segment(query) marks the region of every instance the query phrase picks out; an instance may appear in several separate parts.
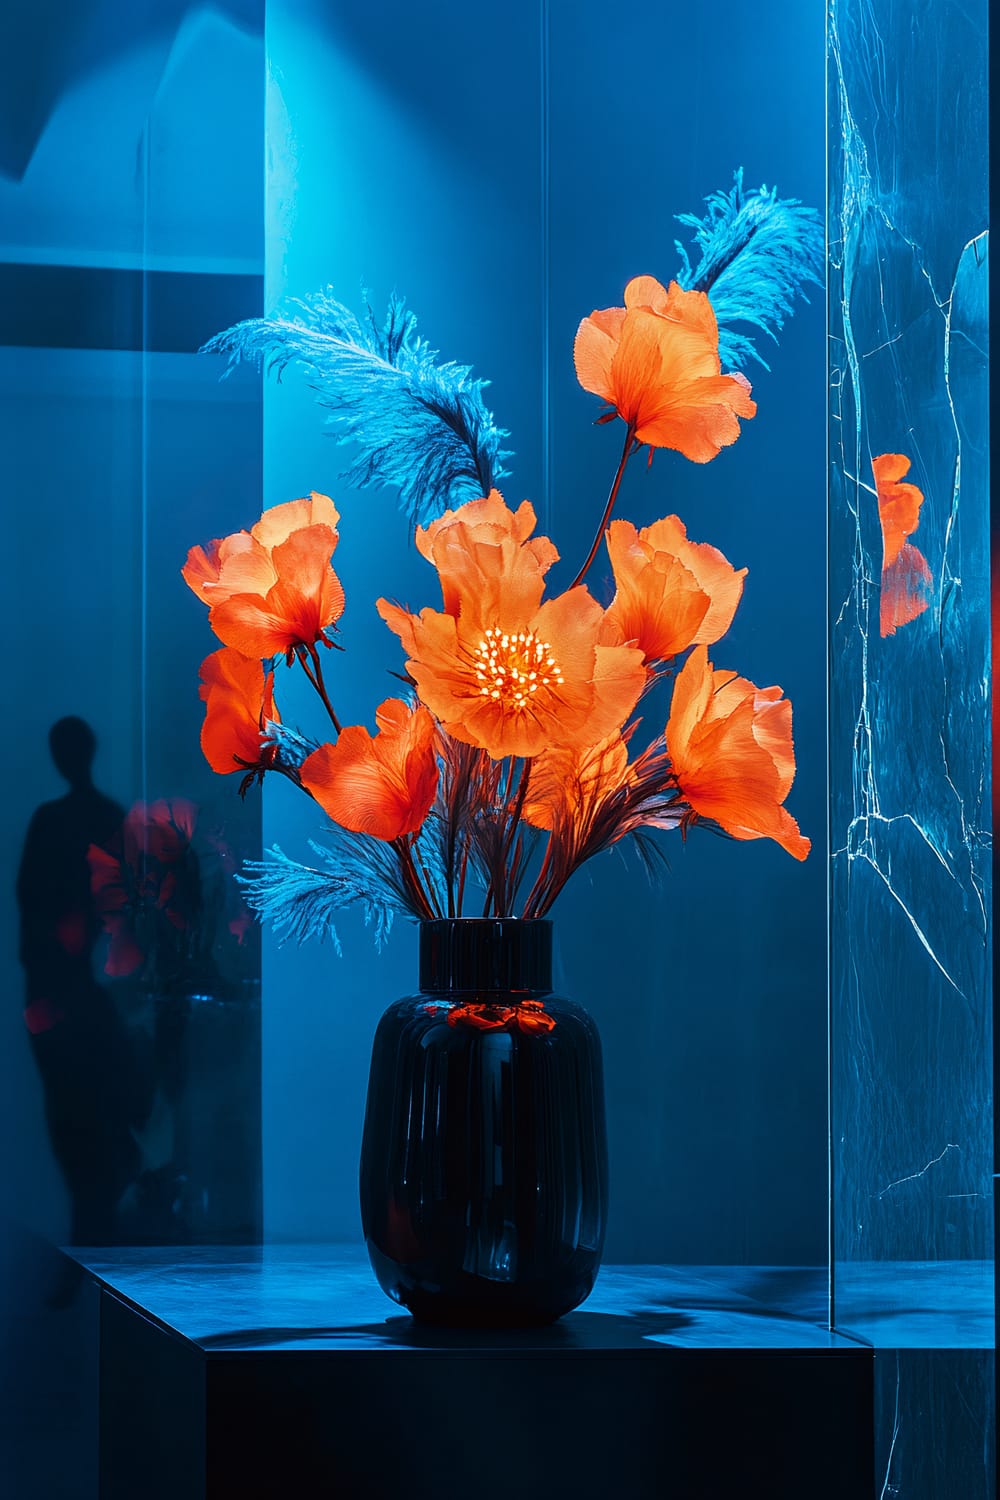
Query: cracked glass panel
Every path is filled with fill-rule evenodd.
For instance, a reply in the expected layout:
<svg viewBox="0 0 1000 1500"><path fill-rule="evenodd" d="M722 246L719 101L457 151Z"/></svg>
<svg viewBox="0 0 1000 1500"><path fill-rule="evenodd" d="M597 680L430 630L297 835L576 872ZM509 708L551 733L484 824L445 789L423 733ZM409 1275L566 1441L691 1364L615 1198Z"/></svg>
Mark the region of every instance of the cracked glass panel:
<svg viewBox="0 0 1000 1500"><path fill-rule="evenodd" d="M930 1453L921 1457L917 1406L946 1407L969 1402L979 1415L977 1441L949 1457L949 1493L991 1496L990 1360L975 1352L992 1344L992 1057L990 965L989 519L987 339L987 2L928 4L921 0L830 0L830 461L831 980L834 1311L836 1324L886 1350L936 1350L941 1357L881 1359L880 1476L883 1494L936 1495Z"/></svg>

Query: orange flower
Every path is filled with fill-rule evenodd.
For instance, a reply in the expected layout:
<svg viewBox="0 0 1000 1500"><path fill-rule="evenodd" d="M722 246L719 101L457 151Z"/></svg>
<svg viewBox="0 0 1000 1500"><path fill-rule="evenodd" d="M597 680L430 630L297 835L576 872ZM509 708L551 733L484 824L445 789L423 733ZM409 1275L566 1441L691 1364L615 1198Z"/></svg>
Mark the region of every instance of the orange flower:
<svg viewBox="0 0 1000 1500"><path fill-rule="evenodd" d="M533 756L552 745L592 744L622 725L638 700L647 677L638 648L601 642L604 613L583 586L543 602L544 573L557 554L546 538L529 539L536 519L527 501L513 514L496 493L449 513L419 538L418 545L440 571L445 613L425 608L417 617L381 598L377 604L380 615L401 640L419 696L452 737L486 750L491 757Z"/></svg>
<svg viewBox="0 0 1000 1500"><path fill-rule="evenodd" d="M666 517L639 531L628 521L613 521L605 536L618 591L607 612L608 624L617 628L621 639L638 643L646 661L668 660L693 644L713 645L729 628L740 600L747 569L735 570L715 547L688 541L683 523L675 516Z"/></svg>
<svg viewBox="0 0 1000 1500"><path fill-rule="evenodd" d="M322 745L304 761L300 773L303 784L334 821L350 831L388 841L419 830L433 803L438 784L437 739L434 723L426 708L411 709L399 699L383 701L376 714L378 732L373 738L363 726L346 726L335 743Z"/></svg>
<svg viewBox="0 0 1000 1500"><path fill-rule="evenodd" d="M927 590L932 581L930 569L921 551L906 540L918 528L920 511L924 498L922 491L914 484L900 482L910 467L910 459L903 454L883 454L872 458L872 469L875 478L883 545L880 604L880 633L882 637L894 634L897 627L918 617L928 606Z"/></svg>
<svg viewBox="0 0 1000 1500"><path fill-rule="evenodd" d="M241 791L245 791L254 776L274 766L277 759L276 747L263 743L265 720L280 722L273 695L274 672L265 674L259 658L248 658L231 648L222 648L208 656L202 663L200 696L206 704L206 715L201 734L201 747L211 768L221 774L239 771L246 773Z"/></svg>
<svg viewBox="0 0 1000 1500"><path fill-rule="evenodd" d="M627 788L631 780L626 741L617 731L596 745L581 749L564 747L546 750L533 762L522 815L528 824L550 831L563 823L583 838L592 821L596 810L610 797Z"/></svg>
<svg viewBox="0 0 1000 1500"><path fill-rule="evenodd" d="M314 492L308 497L268 509L249 533L244 531L190 550L182 575L192 590L210 606L209 622L219 639L247 657L265 658L325 639L324 633L343 613L345 593L329 561L338 541L338 513L328 496Z"/></svg>
<svg viewBox="0 0 1000 1500"><path fill-rule="evenodd" d="M678 450L694 462L707 462L739 437L738 417L752 418L757 410L743 375L722 375L718 351L718 330L715 316L706 293L684 290L674 281L667 290L651 276L634 277L624 290L625 307L596 310L579 324L574 347L575 370L582 386L610 403L642 443Z"/></svg>
<svg viewBox="0 0 1000 1500"><path fill-rule="evenodd" d="M461 608L475 607L484 615L492 615L501 604L499 588L503 587L504 603L521 604L520 591L525 593L524 604L534 609L543 590L539 582L559 556L554 544L544 536L532 537L537 518L531 503L524 500L516 512L511 511L495 488L487 497L467 503L455 511L449 510L425 528L418 527L414 536L418 550L439 572L445 612L456 616ZM504 560L498 567L498 556Z"/></svg>
<svg viewBox="0 0 1000 1500"><path fill-rule="evenodd" d="M805 859L811 844L782 804L795 775L791 706L777 686L761 690L732 672L714 670L702 645L690 654L676 681L666 733L667 748L683 798L698 817L714 820L736 839L772 838L797 859Z"/></svg>

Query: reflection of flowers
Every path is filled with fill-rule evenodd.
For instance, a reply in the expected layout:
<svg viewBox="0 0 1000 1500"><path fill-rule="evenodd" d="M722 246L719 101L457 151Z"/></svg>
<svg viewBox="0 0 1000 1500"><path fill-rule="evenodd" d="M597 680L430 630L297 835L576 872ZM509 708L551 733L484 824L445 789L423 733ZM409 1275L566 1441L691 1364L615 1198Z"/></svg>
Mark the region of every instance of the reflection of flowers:
<svg viewBox="0 0 1000 1500"><path fill-rule="evenodd" d="M192 844L197 818L197 807L182 798L135 804L127 814L113 848L88 847L87 855L94 906L108 939L104 971L113 978L136 977L165 992L213 987L217 978L212 946L216 936L214 921L208 919L200 862ZM237 912L229 929L239 938L240 916Z"/></svg>
<svg viewBox="0 0 1000 1500"><path fill-rule="evenodd" d="M475 1001L460 1005L439 1006L432 1003L424 1008L432 1014L444 1008L448 1025L454 1027L464 1025L480 1031L518 1030L528 1034L544 1034L553 1030L556 1024L555 1019L546 1012L542 1001L531 998L523 998L515 1005L494 1004L487 1001Z"/></svg>
<svg viewBox="0 0 1000 1500"><path fill-rule="evenodd" d="M894 634L897 628L912 621L928 608L928 589L932 582L931 572L923 553L907 540L918 527L924 495L916 485L901 481L910 468L910 459L904 455L886 453L872 458L883 543L880 601L880 634L884 637Z"/></svg>

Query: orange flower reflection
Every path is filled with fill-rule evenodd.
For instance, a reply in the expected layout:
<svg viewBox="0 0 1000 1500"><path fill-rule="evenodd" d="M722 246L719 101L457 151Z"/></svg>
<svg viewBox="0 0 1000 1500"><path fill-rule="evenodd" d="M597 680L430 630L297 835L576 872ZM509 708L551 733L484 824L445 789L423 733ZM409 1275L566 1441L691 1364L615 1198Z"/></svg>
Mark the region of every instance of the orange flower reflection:
<svg viewBox="0 0 1000 1500"><path fill-rule="evenodd" d="M274 673L265 674L259 658L247 658L232 648L224 647L208 656L202 663L200 695L206 705L206 715L201 734L201 748L213 771L224 774L242 770L246 774L240 789L243 793L257 774L262 781L264 771L276 765L277 753L276 747L264 743L265 721L281 722L273 699Z"/></svg>
<svg viewBox="0 0 1000 1500"><path fill-rule="evenodd" d="M328 496L313 492L307 497L268 509L248 534L245 530L190 551L181 576L210 609L209 621L222 642L248 657L265 658L325 640L324 631L338 620L344 609L344 591L329 561L338 541L338 513Z"/></svg>
<svg viewBox="0 0 1000 1500"><path fill-rule="evenodd" d="M903 454L883 454L872 458L872 468L875 479L883 544L880 602L880 633L882 637L892 635L899 626L910 622L927 609L929 602L927 591L933 578L923 553L906 539L918 528L921 507L924 499L922 491L914 484L900 482L910 468L911 460Z"/></svg>
<svg viewBox="0 0 1000 1500"><path fill-rule="evenodd" d="M668 516L639 531L628 521L611 522L606 539L616 585L616 595L607 612L607 621L620 632L620 639L637 642L647 662L670 659L693 644L714 644L730 627L742 593L746 569L736 570L715 547L688 541L684 524L675 516Z"/></svg>
<svg viewBox="0 0 1000 1500"><path fill-rule="evenodd" d="M736 839L772 838L797 859L805 859L811 844L782 804L792 784L795 770L791 705L776 686L761 690L732 672L714 670L703 645L690 654L676 681L666 733L667 748L682 796L696 816L714 820Z"/></svg>
<svg viewBox="0 0 1000 1500"><path fill-rule="evenodd" d="M418 832L433 802L438 785L437 738L434 723L426 708L411 709L399 699L383 701L376 714L378 731L373 738L363 726L345 726L335 744L324 744L305 760L300 770L301 782L339 826L389 842L401 835Z"/></svg>
<svg viewBox="0 0 1000 1500"><path fill-rule="evenodd" d="M476 1002L454 1007L449 1011L447 1019L450 1026L466 1025L481 1031L510 1030L516 1029L528 1034L544 1034L552 1031L556 1024L555 1019L546 1012L542 1001L526 1000L514 1006Z"/></svg>
<svg viewBox="0 0 1000 1500"><path fill-rule="evenodd" d="M408 655L407 666L422 700L450 735L499 759L509 755L534 756L551 745L592 744L622 725L637 702L647 679L639 649L601 641L604 612L583 586L542 602L545 572L558 553L546 538L531 538L536 516L527 501L514 514L495 491L484 501L476 501L449 513L426 532L418 532L418 547L438 568L446 612L425 609L415 616L382 598L376 604L382 618L399 637Z"/></svg>
<svg viewBox="0 0 1000 1500"><path fill-rule="evenodd" d="M573 350L580 385L609 402L643 444L674 449L696 462L708 462L739 437L738 417L752 418L757 410L743 375L722 375L718 351L718 330L715 316L706 293L684 290L674 281L667 290L651 276L633 277L624 291L625 307L596 310L580 323Z"/></svg>

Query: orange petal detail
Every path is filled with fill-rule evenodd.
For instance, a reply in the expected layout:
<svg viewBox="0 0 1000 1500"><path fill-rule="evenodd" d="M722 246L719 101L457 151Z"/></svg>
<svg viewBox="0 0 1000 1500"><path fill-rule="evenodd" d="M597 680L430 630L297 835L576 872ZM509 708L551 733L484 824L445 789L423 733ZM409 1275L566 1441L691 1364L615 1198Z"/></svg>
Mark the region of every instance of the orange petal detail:
<svg viewBox="0 0 1000 1500"><path fill-rule="evenodd" d="M314 645L344 612L344 592L329 560L337 545L339 515L330 498L315 491L309 496L267 510L250 532L241 531L203 548L192 548L181 574L190 587L210 606L210 624L223 643L249 657L269 657L301 645Z"/></svg>
<svg viewBox="0 0 1000 1500"><path fill-rule="evenodd" d="M640 442L675 449L695 462L707 462L739 437L739 417L750 418L757 412L745 377L721 374L716 318L706 293L684 290L674 281L667 290L654 277L634 277L625 290L625 308L597 310L579 324L573 351L579 383L610 403L632 429Z"/></svg>
<svg viewBox="0 0 1000 1500"><path fill-rule="evenodd" d="M523 505L513 514L495 494L460 508L425 534L420 546L440 570L445 612L425 609L415 616L384 600L377 601L380 615L401 640L408 655L407 666L422 700L452 737L485 750L496 760L508 755L533 756L552 745L592 744L622 726L638 700L647 679L639 648L603 640L604 612L583 586L543 602L544 573L556 554L545 538L531 538L535 513Z"/></svg>
<svg viewBox="0 0 1000 1500"><path fill-rule="evenodd" d="M375 715L379 730L373 738L363 726L345 726L335 744L324 744L304 761L300 772L302 783L335 822L348 830L388 841L420 829L433 803L438 784L437 735L430 713L422 706L412 710L400 700L392 699L384 701Z"/></svg>
<svg viewBox="0 0 1000 1500"><path fill-rule="evenodd" d="M894 634L897 627L910 622L926 610L929 603L928 590L932 582L930 569L921 551L906 540L918 528L921 508L924 498L922 491L914 484L901 482L910 468L910 459L903 454L883 454L872 458L883 543L880 606L880 635L884 637Z"/></svg>
<svg viewBox="0 0 1000 1500"><path fill-rule="evenodd" d="M607 798L628 785L630 776L627 745L620 734L616 733L596 745L582 750L563 747L545 751L532 763L528 792L523 809L523 817L530 825L550 831L562 824L581 832L588 827L596 811Z"/></svg>
<svg viewBox="0 0 1000 1500"><path fill-rule="evenodd" d="M206 704L206 715L201 734L202 751L212 769L222 774L251 769L265 769L275 762L275 748L261 744L265 719L280 723L273 696L273 672L265 674L260 659L249 659L229 648L222 648L205 659L200 668L201 684L200 695Z"/></svg>
<svg viewBox="0 0 1000 1500"><path fill-rule="evenodd" d="M607 532L607 544L618 591L606 614L609 624L617 629L622 640L637 642L647 662L669 659L694 644L713 644L728 630L739 602L747 569L735 570L715 547L688 541L684 526L676 516L669 516L640 531L627 521L614 521Z"/></svg>
<svg viewBox="0 0 1000 1500"><path fill-rule="evenodd" d="M677 677L666 734L667 747L682 796L697 816L713 820L737 839L772 838L797 859L805 859L811 844L782 804L791 786L795 771L791 706L778 687L761 689L732 672L714 670L703 645L694 649Z"/></svg>

